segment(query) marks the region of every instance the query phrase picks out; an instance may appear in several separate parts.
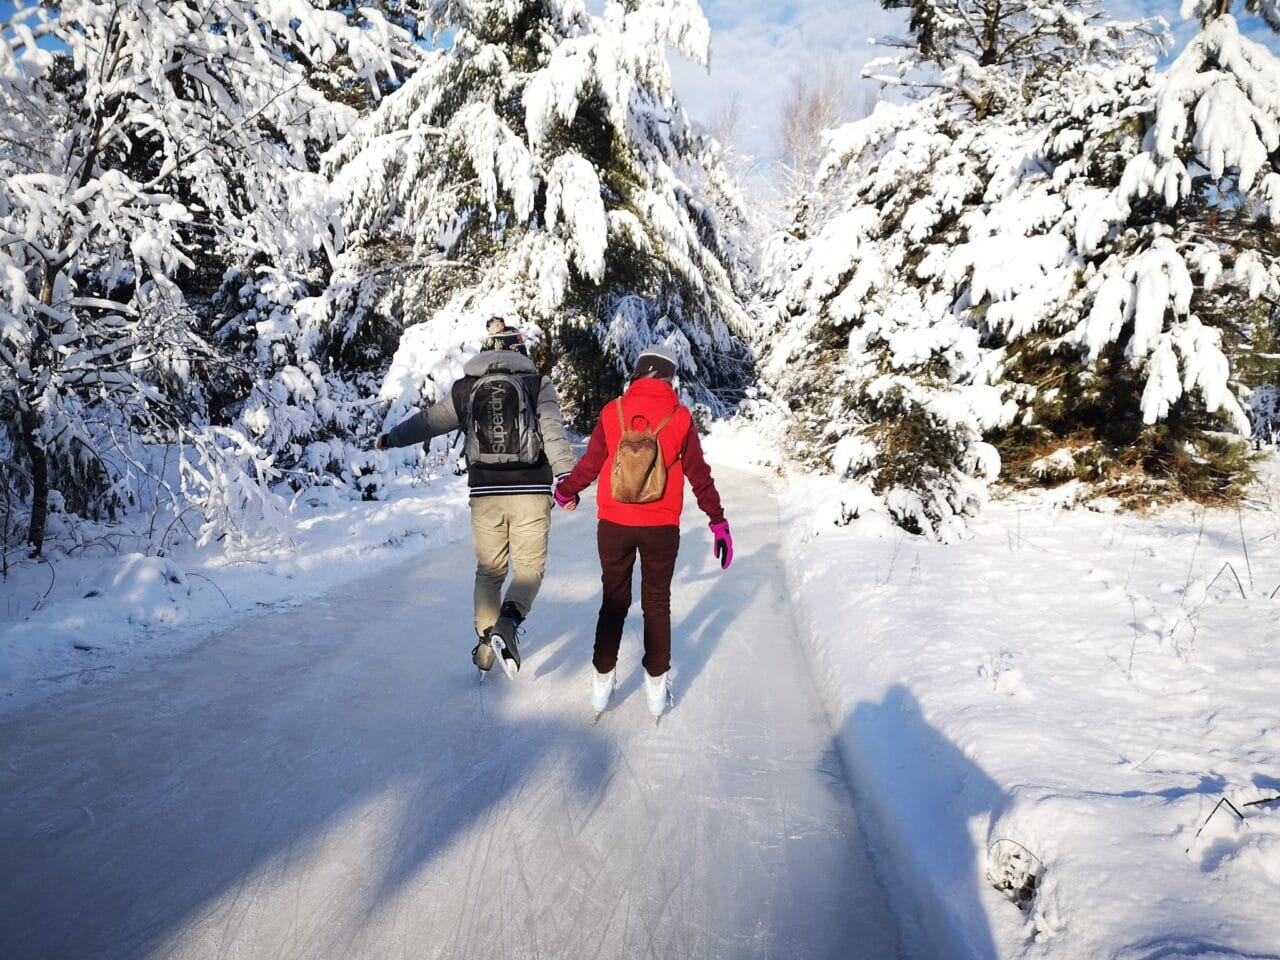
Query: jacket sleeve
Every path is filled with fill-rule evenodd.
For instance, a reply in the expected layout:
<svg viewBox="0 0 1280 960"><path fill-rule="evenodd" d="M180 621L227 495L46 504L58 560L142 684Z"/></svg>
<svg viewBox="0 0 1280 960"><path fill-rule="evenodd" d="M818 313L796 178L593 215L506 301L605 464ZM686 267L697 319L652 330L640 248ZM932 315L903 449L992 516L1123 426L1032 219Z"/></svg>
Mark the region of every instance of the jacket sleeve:
<svg viewBox="0 0 1280 960"><path fill-rule="evenodd" d="M434 437L460 428L451 390L443 399L406 419L386 433L388 446L393 447L402 447L427 442Z"/></svg>
<svg viewBox="0 0 1280 960"><path fill-rule="evenodd" d="M576 458L566 437L563 417L556 392L549 378L542 377L537 409L543 445L554 476L559 477L569 473L574 467Z"/></svg>
<svg viewBox="0 0 1280 960"><path fill-rule="evenodd" d="M719 495L713 479L711 470L705 459L695 424L691 420L682 455L684 472L690 483L699 507L707 516L712 524L724 522L725 518Z"/></svg>
<svg viewBox="0 0 1280 960"><path fill-rule="evenodd" d="M598 476L607 458L608 452L602 424L599 420L590 437L586 451L568 476L560 482L559 488L565 496L572 497L588 487Z"/></svg>

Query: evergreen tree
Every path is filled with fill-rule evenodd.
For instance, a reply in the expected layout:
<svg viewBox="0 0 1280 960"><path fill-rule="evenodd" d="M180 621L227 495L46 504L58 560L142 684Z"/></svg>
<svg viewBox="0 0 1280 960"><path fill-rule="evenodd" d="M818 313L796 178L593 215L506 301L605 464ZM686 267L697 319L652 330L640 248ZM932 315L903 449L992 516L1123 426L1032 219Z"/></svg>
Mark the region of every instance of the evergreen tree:
<svg viewBox="0 0 1280 960"><path fill-rule="evenodd" d="M1129 44L1155 35L1151 26L1107 23L1082 4L935 4L913 5L918 45L882 77L926 95L833 134L829 181L841 197L824 208L801 211L793 236L774 242L781 339L789 357L829 357L826 380L790 370L774 351L775 386L807 419L811 450L886 495L905 482L925 503L924 517L945 536L946 508L963 511L969 462L1002 463L1006 477L1023 482L1091 480L1092 490L1143 502L1160 495L1232 497L1249 474L1240 434L1248 432L1240 370L1260 382L1253 406L1264 416L1276 391L1266 345L1275 339L1275 264L1276 60L1240 36L1229 16L1215 16L1164 76L1157 75L1150 46ZM981 16L994 10L1001 30L1023 15L1025 33L994 44ZM891 508L908 527L923 525L889 499ZM893 407L874 402L885 395L906 400ZM991 456L978 437L994 443L1001 457Z"/></svg>
<svg viewBox="0 0 1280 960"><path fill-rule="evenodd" d="M1039 179L1019 174L1018 194L1060 204L1061 211L1037 233L1059 237L1072 282L1020 327L994 325L1007 351L1005 366L1022 407L1019 417L996 437L1013 480L1081 478L1125 499L1147 503L1152 496L1185 495L1211 500L1236 496L1251 475L1244 438L1250 431L1247 400L1264 419L1277 372L1268 357L1277 322L1276 216L1280 63L1266 49L1243 38L1220 3L1202 31L1153 85L1140 76L1110 76L1072 96L1045 97L1038 106L1045 133L1036 147L1037 165L1052 173Z"/></svg>
<svg viewBox="0 0 1280 960"><path fill-rule="evenodd" d="M332 401L321 416L299 399L297 421L285 432L274 415L261 441L274 450L294 443L308 469L340 469L359 454L324 441L339 423L369 437L384 423L357 399L372 379L385 375L379 392L389 421L438 398L482 339L485 317L502 313L535 340L578 427L587 428L604 400L617 392L640 349L663 340L680 355L682 382L691 399L713 411L723 411L748 379L750 356L740 337L747 318L739 302L738 260L716 213L735 213L736 196L710 141L692 131L672 92L665 48L705 59L710 33L694 0L609 2L602 17L591 17L577 0L452 0L435 4L434 26L453 35L450 47L431 52L414 75L325 157L325 169L343 203L348 242L325 292L292 310L297 326L281 337L280 348L294 365L311 364Z"/></svg>

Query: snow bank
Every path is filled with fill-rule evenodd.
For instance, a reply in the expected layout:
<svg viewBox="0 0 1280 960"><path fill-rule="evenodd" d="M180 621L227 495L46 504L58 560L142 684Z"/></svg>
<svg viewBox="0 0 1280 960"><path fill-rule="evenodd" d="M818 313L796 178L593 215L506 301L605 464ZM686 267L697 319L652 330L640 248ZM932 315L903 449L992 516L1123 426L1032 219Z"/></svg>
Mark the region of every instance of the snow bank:
<svg viewBox="0 0 1280 960"><path fill-rule="evenodd" d="M789 530L788 575L800 622L807 623L814 671L881 868L913 956L1068 958L1273 955L1280 887L1280 596L1280 482L1274 478L1240 513L1183 506L1142 516L1062 509L1070 493L992 502L964 542L943 546L896 530L873 515L839 527L831 520L850 517L848 485L826 478L792 477L778 481ZM708 443L711 458L760 457L758 439L722 435Z"/></svg>
<svg viewBox="0 0 1280 960"><path fill-rule="evenodd" d="M145 544L145 530L119 525L66 529L46 547L52 563L24 561L10 555L8 576L0 584L0 713L14 710L73 685L87 683L134 668L153 657L173 654L204 639L227 624L266 608L303 603L338 584L405 561L406 551L417 554L469 535L466 488L463 478L448 477L429 482L410 477L394 481L383 502L350 501L331 489L310 490L291 506L295 533L291 542L265 541L226 551L221 543L204 548L182 547L163 558L120 549L123 543ZM59 553L70 542L76 550ZM60 524L73 522L59 514Z"/></svg>

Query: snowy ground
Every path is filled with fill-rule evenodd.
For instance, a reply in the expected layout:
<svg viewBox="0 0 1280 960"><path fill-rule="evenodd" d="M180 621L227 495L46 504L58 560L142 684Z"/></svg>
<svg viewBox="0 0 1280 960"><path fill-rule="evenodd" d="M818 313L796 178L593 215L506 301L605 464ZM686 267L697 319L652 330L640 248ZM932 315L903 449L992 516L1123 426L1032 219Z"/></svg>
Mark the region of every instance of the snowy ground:
<svg viewBox="0 0 1280 960"><path fill-rule="evenodd" d="M923 956L1069 958L1277 957L1280 951L1280 488L1273 477L1241 511L1177 507L1142 516L1060 508L1064 494L1009 499L989 505L968 541L947 546L926 543L871 517L839 529L829 523L843 495L838 485L812 477L778 484L787 507L790 583L813 646L816 674L864 815L873 823L873 853L906 910L907 947ZM1024 888L1033 897L1021 908L994 887Z"/></svg>
<svg viewBox="0 0 1280 960"><path fill-rule="evenodd" d="M656 731L642 715L633 624L622 703L593 728L584 703L596 585L589 510L556 516L551 572L529 635L529 668L516 684L473 685L465 651L470 569L463 494L452 480L396 490L390 503L305 503L293 544L233 558L124 559L92 544L59 563L51 591L47 568L20 566L5 583L0 652L0 956L260 955L263 942L282 955L423 956L518 955L893 956L886 905L867 874L837 755L903 930L903 952L920 958L1280 957L1280 592L1280 486L1273 478L1241 512L1177 508L1140 516L1060 509L1053 496L993 502L965 543L935 546L870 518L835 528L840 488L826 480L777 477L761 459L761 437L724 434L708 443L739 550L728 574L711 565L705 523L688 515L676 599L676 710ZM1020 910L994 883L1025 884L1031 900Z"/></svg>

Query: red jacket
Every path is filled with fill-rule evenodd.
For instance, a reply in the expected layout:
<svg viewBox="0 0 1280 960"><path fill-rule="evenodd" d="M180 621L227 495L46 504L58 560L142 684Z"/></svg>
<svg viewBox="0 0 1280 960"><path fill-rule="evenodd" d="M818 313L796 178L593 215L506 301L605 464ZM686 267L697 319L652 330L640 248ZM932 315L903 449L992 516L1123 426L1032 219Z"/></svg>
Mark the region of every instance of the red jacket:
<svg viewBox="0 0 1280 960"><path fill-rule="evenodd" d="M614 500L610 486L614 454L621 432L616 401L612 401L602 410L583 457L558 487L565 496L574 496L590 485L598 476L603 476L596 495L599 519L627 526L678 526L683 505L684 477L688 477L699 506L713 524L725 520L721 502L689 411L681 405L670 383L657 378L645 377L632 383L622 398L623 415L629 427L643 428L647 419L649 429L656 427L674 410L674 414L657 436L668 468L667 482L662 498L646 504L624 504Z"/></svg>

